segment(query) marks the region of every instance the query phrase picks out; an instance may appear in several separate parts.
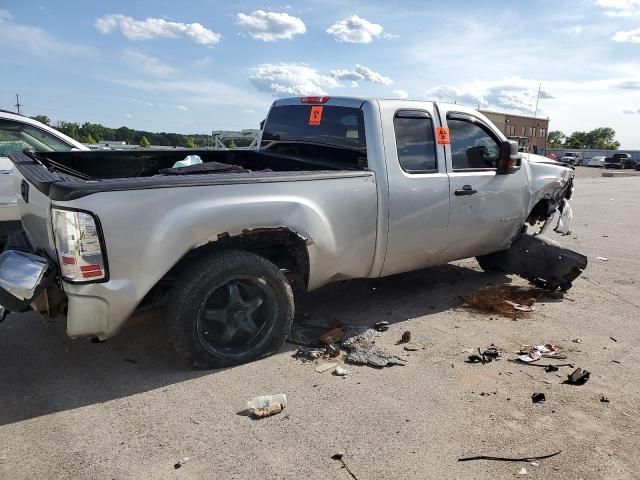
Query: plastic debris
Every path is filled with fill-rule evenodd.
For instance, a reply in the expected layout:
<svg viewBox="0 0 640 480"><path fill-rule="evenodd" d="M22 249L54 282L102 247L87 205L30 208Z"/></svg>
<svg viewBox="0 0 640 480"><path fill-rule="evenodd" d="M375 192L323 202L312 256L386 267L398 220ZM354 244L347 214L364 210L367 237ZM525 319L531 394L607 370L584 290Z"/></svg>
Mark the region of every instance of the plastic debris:
<svg viewBox="0 0 640 480"><path fill-rule="evenodd" d="M201 158L197 155L188 155L182 160L175 162L172 168L178 168L190 166L203 163Z"/></svg>
<svg viewBox="0 0 640 480"><path fill-rule="evenodd" d="M527 475L527 471L526 468L522 467L520 471L519 470L518 475Z"/></svg>
<svg viewBox="0 0 640 480"><path fill-rule="evenodd" d="M189 461L189 457L184 457L176 463L174 465L174 469L178 469L180 468Z"/></svg>
<svg viewBox="0 0 640 480"><path fill-rule="evenodd" d="M468 457L460 458L457 460L460 462L466 461L487 460L495 461L516 462L526 462L528 463L536 460L540 460L550 458L558 455L563 451L558 451L551 454L539 456L523 457L504 457L488 456L484 455Z"/></svg>
<svg viewBox="0 0 640 480"><path fill-rule="evenodd" d="M470 355L465 362L468 363L480 363L484 364L496 360L501 356L497 348L493 344L489 347L483 351L478 347L478 355Z"/></svg>
<svg viewBox="0 0 640 480"><path fill-rule="evenodd" d="M600 256L596 258L598 259L596 260L605 261L605 262L609 260L608 259L607 257L603 257Z"/></svg>
<svg viewBox="0 0 640 480"><path fill-rule="evenodd" d="M374 327L375 330L379 332L384 332L388 330L389 328L389 322L387 321L380 321L382 322L377 322Z"/></svg>
<svg viewBox="0 0 640 480"><path fill-rule="evenodd" d="M536 467L540 466L539 465L539 463L537 462L531 462L530 465Z"/></svg>
<svg viewBox="0 0 640 480"><path fill-rule="evenodd" d="M558 371L560 369L556 366L550 364L545 367L545 372L549 373L552 372Z"/></svg>
<svg viewBox="0 0 640 480"><path fill-rule="evenodd" d="M339 366L337 366L333 372L334 375L339 376L345 376L349 374L349 372L346 368Z"/></svg>
<svg viewBox="0 0 640 480"><path fill-rule="evenodd" d="M578 338L574 339L571 341L574 343L578 343L578 344L582 343L582 339Z"/></svg>
<svg viewBox="0 0 640 480"><path fill-rule="evenodd" d="M316 367L315 370L318 373L323 373L327 371L331 370L337 367L337 363L328 363L324 364L321 364Z"/></svg>
<svg viewBox="0 0 640 480"><path fill-rule="evenodd" d="M278 394L272 395L258 396L247 402L246 411L255 419L260 419L280 413L285 407L287 400L286 394Z"/></svg>
<svg viewBox="0 0 640 480"><path fill-rule="evenodd" d="M561 213L559 216L557 225L554 230L557 233L564 235L568 235L571 233L570 229L571 223L573 219L573 214L572 209L569 203L566 199L563 199L559 205L558 209Z"/></svg>
<svg viewBox="0 0 640 480"><path fill-rule="evenodd" d="M607 397L603 396L601 396L600 401L600 402L605 403L610 403L609 399Z"/></svg>
<svg viewBox="0 0 640 480"><path fill-rule="evenodd" d="M522 346L520 350L521 355L516 360L526 363L534 362L544 357L547 358L567 358L563 356L557 355L558 351L557 346L551 343L548 343L544 345L528 346Z"/></svg>
<svg viewBox="0 0 640 480"><path fill-rule="evenodd" d="M406 351L412 352L414 351L418 351L419 349L419 347L407 345L406 345L402 348Z"/></svg>
<svg viewBox="0 0 640 480"><path fill-rule="evenodd" d="M545 402L546 398L544 393L536 393L532 394L532 402L535 403L541 403Z"/></svg>
<svg viewBox="0 0 640 480"><path fill-rule="evenodd" d="M581 368L577 368L572 373L568 375L568 379L564 382L572 385L582 385L587 382L590 376L590 372Z"/></svg>

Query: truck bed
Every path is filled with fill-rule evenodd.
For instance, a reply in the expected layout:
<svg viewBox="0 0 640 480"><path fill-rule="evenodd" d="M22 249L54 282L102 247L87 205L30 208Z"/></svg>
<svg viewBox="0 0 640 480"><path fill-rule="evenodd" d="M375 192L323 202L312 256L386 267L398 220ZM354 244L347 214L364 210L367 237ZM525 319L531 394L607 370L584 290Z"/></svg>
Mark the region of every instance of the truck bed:
<svg viewBox="0 0 640 480"><path fill-rule="evenodd" d="M366 161L345 150L337 149L330 151L324 147L308 157L301 158L273 151L230 150L226 151L186 149L118 151L88 151L52 152L44 154L22 153L11 154L10 158L25 178L53 200L68 201L98 192L207 185L248 183L304 181L309 180L372 175L366 169ZM200 168L187 174L182 174L171 168L177 161L182 160L189 155L197 155L204 161Z"/></svg>

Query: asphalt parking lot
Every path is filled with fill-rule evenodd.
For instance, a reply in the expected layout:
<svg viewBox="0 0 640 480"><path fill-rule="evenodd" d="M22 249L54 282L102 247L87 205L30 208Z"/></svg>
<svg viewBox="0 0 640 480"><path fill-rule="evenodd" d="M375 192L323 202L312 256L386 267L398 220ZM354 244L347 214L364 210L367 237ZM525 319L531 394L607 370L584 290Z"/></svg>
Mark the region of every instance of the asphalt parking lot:
<svg viewBox="0 0 640 480"><path fill-rule="evenodd" d="M378 337L377 344L408 360L406 365L380 369L348 365L349 375L342 378L314 371L314 365L292 358L293 344L271 358L234 368L207 372L189 370L176 361L159 318L152 316L130 326L117 337L101 344L66 338L62 322L46 325L34 314L12 315L0 325L0 478L194 479L296 478L375 479L510 478L526 467L528 478L599 479L637 479L640 475L640 405L640 327L640 234L640 178L602 178L599 170L578 166L572 235L557 240L589 257L589 266L562 301L541 302L529 317L516 320L463 309L460 297L489 284L526 284L517 277L483 273L473 260L374 281L363 280L330 285L299 300L298 312L316 320L368 325L387 319L392 327ZM544 369L510 362L521 344L557 343L571 362L592 372L590 380L580 387L562 384L569 369L546 373ZM282 414L258 421L237 414L252 396L286 392L289 401ZM478 455L529 457L560 451L560 455L532 464L488 461L457 462L457 458ZM464 363L469 351L492 344L504 352L501 360L484 365ZM409 353L395 343L407 329L420 350ZM353 476L330 456L341 450L343 458ZM545 392L545 404L531 403L533 392ZM187 456L188 460L177 470L173 465Z"/></svg>

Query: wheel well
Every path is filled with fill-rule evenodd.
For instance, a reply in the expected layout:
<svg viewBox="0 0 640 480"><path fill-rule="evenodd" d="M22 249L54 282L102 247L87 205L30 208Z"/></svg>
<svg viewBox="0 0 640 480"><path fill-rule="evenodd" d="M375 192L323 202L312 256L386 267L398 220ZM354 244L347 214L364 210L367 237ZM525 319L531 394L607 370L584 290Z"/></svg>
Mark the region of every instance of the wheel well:
<svg viewBox="0 0 640 480"><path fill-rule="evenodd" d="M167 292L173 285L177 276L186 268L203 257L219 251L230 250L239 250L254 253L267 259L283 270L294 291L305 291L308 283L309 267L308 252L306 246L307 240L300 235L286 228L279 227L275 228L259 228L251 230L244 230L240 235L219 234L217 239L193 249L185 254L157 283L144 298L139 307L152 306L161 303Z"/></svg>

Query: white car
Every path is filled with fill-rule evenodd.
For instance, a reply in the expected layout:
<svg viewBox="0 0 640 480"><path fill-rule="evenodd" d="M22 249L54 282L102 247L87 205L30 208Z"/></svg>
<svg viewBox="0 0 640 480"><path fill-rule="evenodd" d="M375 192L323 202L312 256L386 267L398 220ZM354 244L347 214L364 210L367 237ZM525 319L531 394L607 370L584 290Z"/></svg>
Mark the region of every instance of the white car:
<svg viewBox="0 0 640 480"><path fill-rule="evenodd" d="M603 156L594 156L588 160L587 166L590 167L604 167L605 158L607 157Z"/></svg>
<svg viewBox="0 0 640 480"><path fill-rule="evenodd" d="M5 238L10 232L20 228L20 216L17 205L17 199L13 181L13 164L8 157L9 153L27 150L42 152L79 150L89 150L86 146L50 127L28 117L11 112L0 110L0 243L4 243Z"/></svg>

